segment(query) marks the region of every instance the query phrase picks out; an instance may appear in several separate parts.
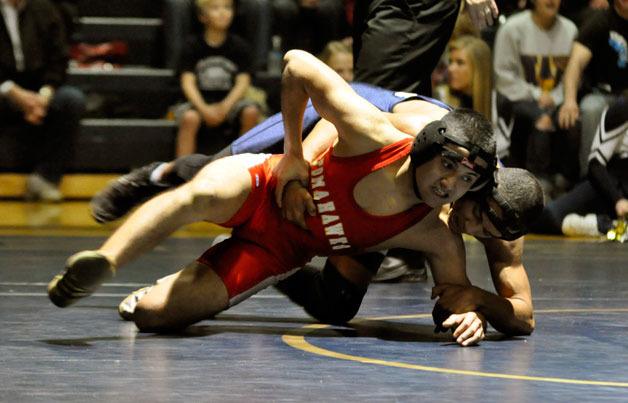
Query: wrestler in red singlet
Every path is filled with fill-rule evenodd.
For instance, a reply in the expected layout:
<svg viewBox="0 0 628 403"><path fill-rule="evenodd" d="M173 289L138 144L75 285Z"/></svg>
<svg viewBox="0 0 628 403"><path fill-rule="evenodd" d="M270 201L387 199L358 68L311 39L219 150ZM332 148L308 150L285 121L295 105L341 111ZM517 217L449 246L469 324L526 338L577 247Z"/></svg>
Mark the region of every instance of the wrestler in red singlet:
<svg viewBox="0 0 628 403"><path fill-rule="evenodd" d="M309 232L282 218L281 211L274 201L275 178L272 174L273 167L280 161L281 155L268 156L264 162L250 168L252 187L251 193L239 211L223 226L234 227L232 237L212 247L199 258L199 262L209 265L222 279L227 288L231 306L252 294L288 275L295 269L307 263L312 257L356 253L383 242L417 223L431 211L430 207L422 203L398 214L386 216L375 216L366 212L358 205L353 196L354 187L363 178L373 172L408 156L412 145L412 137L402 140L366 154L350 157L340 157L332 155L331 148L310 168L309 190L313 197L318 215L306 218Z"/></svg>

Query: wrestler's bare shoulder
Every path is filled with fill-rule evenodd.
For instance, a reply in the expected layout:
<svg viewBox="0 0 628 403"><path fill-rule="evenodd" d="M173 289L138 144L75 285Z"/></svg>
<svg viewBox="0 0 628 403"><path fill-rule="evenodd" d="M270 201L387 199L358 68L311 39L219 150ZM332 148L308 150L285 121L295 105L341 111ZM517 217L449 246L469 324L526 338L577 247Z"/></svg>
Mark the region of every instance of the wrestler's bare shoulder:
<svg viewBox="0 0 628 403"><path fill-rule="evenodd" d="M377 246L377 249L386 249L395 247L399 247L431 253L450 251L457 251L462 243L462 237L458 234L453 233L449 228L446 221L441 216L439 209L434 209L429 214L416 224L390 239Z"/></svg>

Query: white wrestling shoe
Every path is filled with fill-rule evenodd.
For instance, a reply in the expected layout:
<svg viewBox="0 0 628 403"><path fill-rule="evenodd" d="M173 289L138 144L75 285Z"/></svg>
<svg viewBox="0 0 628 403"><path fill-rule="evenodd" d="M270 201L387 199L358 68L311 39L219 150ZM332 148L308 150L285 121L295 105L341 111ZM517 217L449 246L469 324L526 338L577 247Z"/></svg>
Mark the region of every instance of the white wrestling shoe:
<svg viewBox="0 0 628 403"><path fill-rule="evenodd" d="M122 319L127 321L131 321L136 307L139 302L150 290L153 286L147 286L134 291L132 293L122 300L118 307L118 313Z"/></svg>
<svg viewBox="0 0 628 403"><path fill-rule="evenodd" d="M598 229L598 222L596 214L588 214L584 216L572 213L565 216L562 223L561 229L563 233L568 236L580 236L599 237L602 235Z"/></svg>

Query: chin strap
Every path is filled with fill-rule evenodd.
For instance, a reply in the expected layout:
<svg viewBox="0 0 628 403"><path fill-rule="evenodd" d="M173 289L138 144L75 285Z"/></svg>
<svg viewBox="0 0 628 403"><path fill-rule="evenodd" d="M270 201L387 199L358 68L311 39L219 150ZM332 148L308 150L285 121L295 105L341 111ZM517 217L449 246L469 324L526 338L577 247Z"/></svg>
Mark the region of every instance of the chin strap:
<svg viewBox="0 0 628 403"><path fill-rule="evenodd" d="M418 188L416 177L416 167L411 162L410 167L412 170L412 181L413 189L414 193L418 199L422 201L423 199Z"/></svg>

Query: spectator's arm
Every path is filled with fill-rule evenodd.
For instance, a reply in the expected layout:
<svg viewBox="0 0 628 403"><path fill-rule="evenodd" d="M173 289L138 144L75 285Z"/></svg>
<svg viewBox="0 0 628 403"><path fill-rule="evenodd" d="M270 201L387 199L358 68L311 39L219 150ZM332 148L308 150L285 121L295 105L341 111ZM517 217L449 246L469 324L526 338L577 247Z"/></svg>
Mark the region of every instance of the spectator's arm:
<svg viewBox="0 0 628 403"><path fill-rule="evenodd" d="M617 187L613 179L606 166L601 164L598 159L594 158L589 161L588 172L588 178L592 185L607 201L610 207L614 210L617 202L623 197L622 193Z"/></svg>
<svg viewBox="0 0 628 403"><path fill-rule="evenodd" d="M205 101L197 86L195 74L189 71L185 71L181 74L180 81L181 88L186 98L196 109L200 111L207 106Z"/></svg>
<svg viewBox="0 0 628 403"><path fill-rule="evenodd" d="M46 22L47 25L45 31L48 36L44 39L46 56L45 63L46 68L43 77L44 87L53 88L57 87L64 83L66 79L69 56L69 45L67 41L64 24L55 6L50 4L48 12L49 19Z"/></svg>
<svg viewBox="0 0 628 403"><path fill-rule="evenodd" d="M563 79L564 93L565 102L570 102L577 103L577 95L584 69L587 67L592 57L591 51L584 45L578 42L574 42L567 66L565 72Z"/></svg>
<svg viewBox="0 0 628 403"><path fill-rule="evenodd" d="M236 75L236 76L234 85L225 98L221 102L223 108L226 113L232 109L237 102L243 98L251 83L251 78L250 74L246 73L240 73Z"/></svg>

